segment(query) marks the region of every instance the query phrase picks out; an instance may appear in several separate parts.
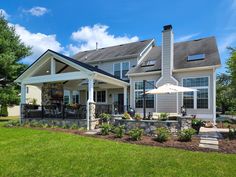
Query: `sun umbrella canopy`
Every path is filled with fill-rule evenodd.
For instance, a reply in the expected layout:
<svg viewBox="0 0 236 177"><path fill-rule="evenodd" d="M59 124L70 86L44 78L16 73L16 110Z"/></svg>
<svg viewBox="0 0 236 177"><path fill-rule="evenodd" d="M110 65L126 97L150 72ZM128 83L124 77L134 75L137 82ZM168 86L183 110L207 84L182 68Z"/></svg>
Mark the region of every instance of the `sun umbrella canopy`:
<svg viewBox="0 0 236 177"><path fill-rule="evenodd" d="M146 92L146 94L161 94L172 93L187 92L194 92L198 90L186 87L179 86L168 83L166 84L165 84L161 86L156 89L153 89Z"/></svg>

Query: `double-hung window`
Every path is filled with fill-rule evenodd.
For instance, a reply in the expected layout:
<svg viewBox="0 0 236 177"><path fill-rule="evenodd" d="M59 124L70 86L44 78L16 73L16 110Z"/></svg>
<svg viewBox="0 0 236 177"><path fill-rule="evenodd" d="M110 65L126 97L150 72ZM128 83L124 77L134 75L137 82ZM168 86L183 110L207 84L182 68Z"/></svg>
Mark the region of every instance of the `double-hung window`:
<svg viewBox="0 0 236 177"><path fill-rule="evenodd" d="M135 107L138 108L143 108L143 81L137 81L139 82L135 82ZM152 94L147 94L146 97L146 108L154 108L154 95ZM153 89L154 89L154 81L147 81L145 85L145 90L147 91Z"/></svg>
<svg viewBox="0 0 236 177"><path fill-rule="evenodd" d="M127 79L127 76L126 75L129 70L130 66L130 63L128 62L122 62L120 63L116 63L113 65L114 71L114 76L120 79Z"/></svg>
<svg viewBox="0 0 236 177"><path fill-rule="evenodd" d="M79 104L79 94L75 94L74 96L73 94L73 104Z"/></svg>
<svg viewBox="0 0 236 177"><path fill-rule="evenodd" d="M102 91L94 91L94 101L100 103L105 103L106 101L106 91L104 90L100 90ZM88 91L87 93L87 100L88 98Z"/></svg>
<svg viewBox="0 0 236 177"><path fill-rule="evenodd" d="M198 92L185 92L183 95L183 103L186 108L197 109L208 109L209 107L209 92L208 94L209 88L209 78L207 77L200 77L198 78L187 78L183 79L183 86L186 87L190 87L198 90L196 91Z"/></svg>

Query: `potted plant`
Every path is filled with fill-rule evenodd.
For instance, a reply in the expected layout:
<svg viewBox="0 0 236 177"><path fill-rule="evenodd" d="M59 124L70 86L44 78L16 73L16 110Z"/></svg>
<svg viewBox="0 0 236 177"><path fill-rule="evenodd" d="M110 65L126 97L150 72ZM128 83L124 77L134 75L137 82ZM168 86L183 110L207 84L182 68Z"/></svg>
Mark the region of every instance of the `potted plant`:
<svg viewBox="0 0 236 177"><path fill-rule="evenodd" d="M194 118L193 120L192 118L192 128L197 131L196 132L198 135L199 133L201 126L203 126L203 121L199 119Z"/></svg>
<svg viewBox="0 0 236 177"><path fill-rule="evenodd" d="M168 117L168 113L160 113L160 118L162 121L166 121Z"/></svg>
<svg viewBox="0 0 236 177"><path fill-rule="evenodd" d="M31 106L30 105L31 109L38 109L39 106L37 104L37 99L34 98L30 100L29 103Z"/></svg>
<svg viewBox="0 0 236 177"><path fill-rule="evenodd" d="M131 119L131 117L129 113L127 112L125 112L122 117L122 119L127 119L127 120Z"/></svg>
<svg viewBox="0 0 236 177"><path fill-rule="evenodd" d="M134 117L136 120L141 120L142 118L141 114L137 113L136 113Z"/></svg>
<svg viewBox="0 0 236 177"><path fill-rule="evenodd" d="M111 120L111 115L106 113L103 113L99 115L100 119L101 117L102 123L109 123L110 118Z"/></svg>

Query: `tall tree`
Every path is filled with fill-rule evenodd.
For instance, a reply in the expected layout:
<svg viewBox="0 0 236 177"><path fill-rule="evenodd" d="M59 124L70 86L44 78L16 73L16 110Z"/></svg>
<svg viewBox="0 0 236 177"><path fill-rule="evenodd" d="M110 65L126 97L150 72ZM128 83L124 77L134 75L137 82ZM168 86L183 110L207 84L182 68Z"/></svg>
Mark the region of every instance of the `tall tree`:
<svg viewBox="0 0 236 177"><path fill-rule="evenodd" d="M223 73L218 75L217 74L216 88L217 96L216 100L217 108L219 108L221 110L222 114L225 114L226 111L231 111L235 106L236 100L233 96L233 91L231 87L231 79L230 75Z"/></svg>
<svg viewBox="0 0 236 177"><path fill-rule="evenodd" d="M7 106L9 105L18 104L19 102L19 87L18 85L14 83L14 81L17 77L26 67L27 66L21 63L21 59L26 57L30 55L31 54L30 49L31 51L31 48L27 46L22 42L21 41L19 37L16 33L14 27L9 25L7 21L1 13L0 16L0 104L2 108Z"/></svg>
<svg viewBox="0 0 236 177"><path fill-rule="evenodd" d="M236 49L231 47L227 49L231 50L230 51L231 55L227 62L228 70L228 72L231 78L231 86L233 90L234 97L236 97Z"/></svg>

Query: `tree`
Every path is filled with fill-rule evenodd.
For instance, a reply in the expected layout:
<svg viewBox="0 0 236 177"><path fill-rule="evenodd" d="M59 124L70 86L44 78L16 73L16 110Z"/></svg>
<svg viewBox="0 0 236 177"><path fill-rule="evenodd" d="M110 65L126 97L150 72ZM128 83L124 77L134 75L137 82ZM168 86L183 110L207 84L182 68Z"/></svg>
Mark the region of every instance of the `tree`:
<svg viewBox="0 0 236 177"><path fill-rule="evenodd" d="M221 110L222 114L225 114L226 111L231 111L235 106L236 100L233 96L233 91L231 87L231 79L230 75L223 73L218 75L217 74L216 89L217 96L216 100L217 108L219 108Z"/></svg>
<svg viewBox="0 0 236 177"><path fill-rule="evenodd" d="M21 59L26 57L30 55L31 54L30 49L31 51L31 48L27 46L22 42L21 41L19 37L16 33L14 27L9 25L7 21L1 13L0 15L0 102L1 108L5 109L7 107L6 106L10 105L19 104L19 87L14 81L18 76L26 67L26 65L21 63ZM0 112L2 112L1 109Z"/></svg>
<svg viewBox="0 0 236 177"><path fill-rule="evenodd" d="M231 51L230 52L231 55L227 62L228 70L228 72L231 78L231 86L233 90L233 94L235 98L236 96L236 49L231 47L227 48Z"/></svg>

